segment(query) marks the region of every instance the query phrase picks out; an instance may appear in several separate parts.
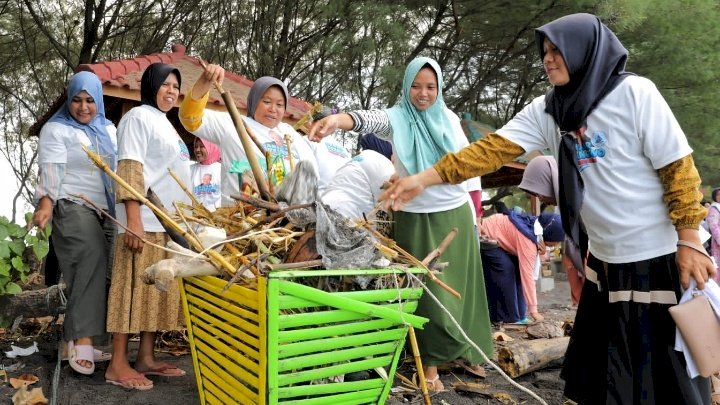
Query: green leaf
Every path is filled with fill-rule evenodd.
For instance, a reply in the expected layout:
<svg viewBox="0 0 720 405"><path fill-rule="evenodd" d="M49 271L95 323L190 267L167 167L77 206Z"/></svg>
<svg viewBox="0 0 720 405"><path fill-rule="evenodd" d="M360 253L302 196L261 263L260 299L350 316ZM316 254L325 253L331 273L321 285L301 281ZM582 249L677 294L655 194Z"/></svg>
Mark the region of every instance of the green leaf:
<svg viewBox="0 0 720 405"><path fill-rule="evenodd" d="M26 264L23 262L22 257L18 256L14 257L13 257L11 261L13 268L23 273L26 269Z"/></svg>
<svg viewBox="0 0 720 405"><path fill-rule="evenodd" d="M14 295L18 294L22 292L22 288L17 284L13 282L9 282L5 287L5 294L10 295Z"/></svg>
<svg viewBox="0 0 720 405"><path fill-rule="evenodd" d="M32 221L32 220L34 213L32 212L26 212L24 216L26 224L30 224Z"/></svg>
<svg viewBox="0 0 720 405"><path fill-rule="evenodd" d="M49 240L50 236L52 232L52 226L51 222L48 222L45 227L41 232L42 235L45 240Z"/></svg>
<svg viewBox="0 0 720 405"><path fill-rule="evenodd" d="M9 245L10 250L17 255L20 256L22 255L24 251L26 246L24 242L25 241L21 239L19 240L13 240Z"/></svg>
<svg viewBox="0 0 720 405"><path fill-rule="evenodd" d="M26 283L28 279L28 273L21 273L20 276L20 280L22 283Z"/></svg>
<svg viewBox="0 0 720 405"><path fill-rule="evenodd" d="M38 243L39 240L38 237L32 234L28 233L29 234L25 235L25 241L28 246L32 246Z"/></svg>
<svg viewBox="0 0 720 405"><path fill-rule="evenodd" d="M0 223L0 241L3 240L5 240L7 238L9 234L8 229L8 224L4 224Z"/></svg>
<svg viewBox="0 0 720 405"><path fill-rule="evenodd" d="M9 224L8 228L7 229L10 237L20 238L24 237L27 232L27 230L23 227L17 224L12 223L14 224Z"/></svg>
<svg viewBox="0 0 720 405"><path fill-rule="evenodd" d="M42 241L32 246L33 251L36 256L39 260L41 260L46 257L49 252L49 244L46 242L42 242Z"/></svg>
<svg viewBox="0 0 720 405"><path fill-rule="evenodd" d="M6 240L0 240L0 260L4 259L9 258L11 254L9 246L11 242Z"/></svg>
<svg viewBox="0 0 720 405"><path fill-rule="evenodd" d="M10 275L10 271L11 267L9 262L4 261L0 261L0 284L2 284L4 278L8 277L8 279Z"/></svg>

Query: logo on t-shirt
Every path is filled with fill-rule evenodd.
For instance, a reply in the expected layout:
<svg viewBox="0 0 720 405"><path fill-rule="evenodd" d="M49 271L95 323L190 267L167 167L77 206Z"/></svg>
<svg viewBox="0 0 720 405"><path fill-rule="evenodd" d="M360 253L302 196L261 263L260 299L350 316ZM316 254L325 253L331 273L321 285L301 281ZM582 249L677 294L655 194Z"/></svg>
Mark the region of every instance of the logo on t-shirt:
<svg viewBox="0 0 720 405"><path fill-rule="evenodd" d="M340 145L328 143L323 143L326 147L330 154L344 158L349 158L349 156L346 150L342 147Z"/></svg>
<svg viewBox="0 0 720 405"><path fill-rule="evenodd" d="M604 158L606 153L605 146L607 143L607 135L602 131L594 131L588 138L586 135L586 128L581 128L579 131L581 138L584 142L575 144L577 160L580 173L596 163L597 163L598 159Z"/></svg>
<svg viewBox="0 0 720 405"><path fill-rule="evenodd" d="M178 139L178 142L180 150L180 158L182 161L186 161L190 160L190 153L188 148L186 144L180 139Z"/></svg>

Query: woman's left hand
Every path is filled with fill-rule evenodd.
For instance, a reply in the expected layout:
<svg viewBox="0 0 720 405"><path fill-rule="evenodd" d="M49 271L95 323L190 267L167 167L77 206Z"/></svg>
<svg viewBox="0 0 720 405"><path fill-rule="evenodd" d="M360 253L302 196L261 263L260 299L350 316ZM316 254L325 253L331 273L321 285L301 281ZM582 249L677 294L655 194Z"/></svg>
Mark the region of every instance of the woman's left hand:
<svg viewBox="0 0 720 405"><path fill-rule="evenodd" d="M717 271L716 267L708 257L702 253L692 248L685 246L678 246L676 257L676 261L678 268L681 284L684 289L688 289L690 277L694 278L697 284L697 289L703 289L705 283L711 278L715 277ZM702 248L703 245L698 246Z"/></svg>

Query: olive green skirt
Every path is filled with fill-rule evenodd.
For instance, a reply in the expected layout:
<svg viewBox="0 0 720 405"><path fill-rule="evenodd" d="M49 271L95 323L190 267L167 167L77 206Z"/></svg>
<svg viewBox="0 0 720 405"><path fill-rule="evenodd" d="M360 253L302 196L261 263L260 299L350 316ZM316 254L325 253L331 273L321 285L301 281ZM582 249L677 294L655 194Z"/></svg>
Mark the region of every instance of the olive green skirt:
<svg viewBox="0 0 720 405"><path fill-rule="evenodd" d="M419 213L395 212L393 235L399 246L421 260L437 247L453 228L458 228L458 234L437 261L450 263L437 277L463 296L459 300L426 277L425 282L432 292L449 311L472 341L479 346L488 357L492 356L493 349L485 286L477 236L469 203L458 208L447 211L432 213ZM416 330L417 337L423 363L427 366L435 366L458 359L464 359L471 364L480 364L484 362L482 355L468 343L446 314L428 294L424 294L420 301L416 314L431 319L422 330Z"/></svg>

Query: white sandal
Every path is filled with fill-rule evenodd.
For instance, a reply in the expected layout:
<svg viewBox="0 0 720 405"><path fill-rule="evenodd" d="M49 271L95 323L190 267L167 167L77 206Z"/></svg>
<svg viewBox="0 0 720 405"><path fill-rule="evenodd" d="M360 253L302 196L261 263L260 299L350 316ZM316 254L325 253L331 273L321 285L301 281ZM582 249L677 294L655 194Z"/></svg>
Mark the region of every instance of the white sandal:
<svg viewBox="0 0 720 405"><path fill-rule="evenodd" d="M69 341L68 344L69 364L72 369L81 374L87 375L91 375L95 372L94 354L92 345L75 345L73 341ZM87 361L91 363L89 367L81 365L78 361Z"/></svg>

